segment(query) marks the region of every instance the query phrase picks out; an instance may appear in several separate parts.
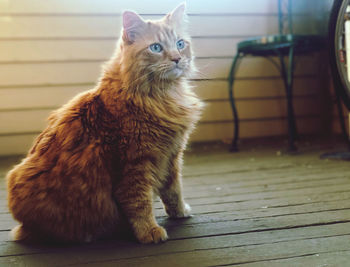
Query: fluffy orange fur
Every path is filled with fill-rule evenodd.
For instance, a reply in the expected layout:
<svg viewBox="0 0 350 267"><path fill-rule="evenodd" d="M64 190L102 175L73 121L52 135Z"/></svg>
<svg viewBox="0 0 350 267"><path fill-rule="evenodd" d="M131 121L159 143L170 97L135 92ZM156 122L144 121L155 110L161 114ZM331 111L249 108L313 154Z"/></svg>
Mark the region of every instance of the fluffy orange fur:
<svg viewBox="0 0 350 267"><path fill-rule="evenodd" d="M21 224L12 230L14 240L20 240L41 237L68 242L87 242L122 230L126 222L140 242L147 243L163 241L167 239L167 232L157 224L152 209L153 195L159 195L169 216L175 218L189 216L189 206L184 202L181 190L181 170L183 153L189 136L199 118L202 104L191 90L187 80L189 74L193 69L191 45L183 19L185 6L181 5L161 20L155 21L145 21L135 13L128 11L124 12L122 36L118 42L115 55L104 67L103 74L96 88L78 95L62 107L51 114L47 128L38 136L26 157L8 173L8 204L13 216ZM149 46L155 43L160 44L163 50L154 52ZM184 47L176 47L178 40L183 40Z"/></svg>

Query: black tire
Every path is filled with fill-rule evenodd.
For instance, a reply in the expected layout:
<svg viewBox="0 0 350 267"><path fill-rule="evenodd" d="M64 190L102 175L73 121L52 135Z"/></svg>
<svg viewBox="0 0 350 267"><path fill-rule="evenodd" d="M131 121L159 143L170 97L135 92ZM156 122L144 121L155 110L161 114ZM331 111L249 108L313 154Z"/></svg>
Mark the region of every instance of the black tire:
<svg viewBox="0 0 350 267"><path fill-rule="evenodd" d="M341 63L340 56L339 45L342 40L342 33L344 29L344 15L347 7L350 3L350 0L334 0L330 16L329 25L329 54L331 70L335 89L346 107L350 110L350 84L348 80L347 75L346 69L343 63ZM349 66L350 68L350 62L347 62Z"/></svg>

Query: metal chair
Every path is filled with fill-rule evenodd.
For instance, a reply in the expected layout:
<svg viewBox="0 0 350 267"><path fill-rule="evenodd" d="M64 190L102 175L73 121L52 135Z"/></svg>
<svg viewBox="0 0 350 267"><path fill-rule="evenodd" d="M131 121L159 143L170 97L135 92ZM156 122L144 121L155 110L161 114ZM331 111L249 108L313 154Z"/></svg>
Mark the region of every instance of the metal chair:
<svg viewBox="0 0 350 267"><path fill-rule="evenodd" d="M321 49L324 45L324 37L315 35L297 35L293 34L292 21L292 0L282 1L284 0L278 0L278 16L279 34L255 37L238 43L237 48L237 53L233 61L229 74L229 97L233 114L234 130L232 143L230 149L231 153L238 151L239 125L239 121L237 109L235 103L233 88L235 79L234 75L241 59L246 55L267 57L280 71L284 84L286 92L288 120L288 151L296 151L295 140L297 132L293 107L292 95L294 64L294 58L295 54L309 53ZM279 64L272 59L271 56L277 56L279 59ZM284 61L287 55L289 61Z"/></svg>

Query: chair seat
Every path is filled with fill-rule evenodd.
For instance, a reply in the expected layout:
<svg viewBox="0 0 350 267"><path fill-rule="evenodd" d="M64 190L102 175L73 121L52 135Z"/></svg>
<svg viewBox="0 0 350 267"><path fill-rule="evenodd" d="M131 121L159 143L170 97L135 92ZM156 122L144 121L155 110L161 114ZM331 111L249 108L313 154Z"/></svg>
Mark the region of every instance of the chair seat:
<svg viewBox="0 0 350 267"><path fill-rule="evenodd" d="M321 48L325 45L325 38L321 36L315 35L297 35L289 34L287 35L271 35L255 37L248 39L238 43L238 53L248 54L258 56L270 56L275 55L278 53L287 54L289 51L289 49L292 45L294 48L296 53L305 53L319 50Z"/></svg>

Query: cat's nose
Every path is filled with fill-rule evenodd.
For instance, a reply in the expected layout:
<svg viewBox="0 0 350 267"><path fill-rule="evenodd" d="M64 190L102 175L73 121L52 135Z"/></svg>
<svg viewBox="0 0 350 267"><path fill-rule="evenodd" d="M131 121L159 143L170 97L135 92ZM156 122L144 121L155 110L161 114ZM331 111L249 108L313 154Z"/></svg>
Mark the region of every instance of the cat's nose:
<svg viewBox="0 0 350 267"><path fill-rule="evenodd" d="M181 57L173 57L175 58L171 58L171 61L175 62L177 65L179 61L180 61Z"/></svg>

